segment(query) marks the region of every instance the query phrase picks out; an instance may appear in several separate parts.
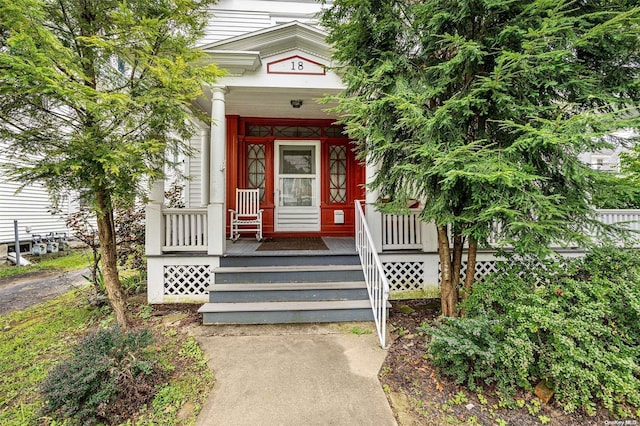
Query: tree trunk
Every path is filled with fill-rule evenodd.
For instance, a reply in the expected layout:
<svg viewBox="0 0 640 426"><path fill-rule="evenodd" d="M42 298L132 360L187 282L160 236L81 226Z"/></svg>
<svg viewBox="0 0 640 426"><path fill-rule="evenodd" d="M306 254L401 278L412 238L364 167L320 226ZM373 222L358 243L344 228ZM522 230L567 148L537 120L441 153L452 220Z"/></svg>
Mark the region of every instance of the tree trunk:
<svg viewBox="0 0 640 426"><path fill-rule="evenodd" d="M464 240L461 234L457 233L453 238L453 246L452 269L452 287L455 289L456 305L459 297L459 293L458 289L460 282L461 271L462 263L462 256L463 250ZM457 305L455 308L455 315L449 315L452 316L458 316Z"/></svg>
<svg viewBox="0 0 640 426"><path fill-rule="evenodd" d="M471 293L474 280L476 266L477 250L477 241L473 237L469 237L469 242L467 258L467 267L465 276L463 298L467 298Z"/></svg>
<svg viewBox="0 0 640 426"><path fill-rule="evenodd" d="M451 253L446 226L437 226L439 254L441 273L441 303L442 315L454 317L458 315L456 306L458 297L456 281L452 277L452 264Z"/></svg>
<svg viewBox="0 0 640 426"><path fill-rule="evenodd" d="M119 279L117 267L116 237L113 216L113 208L104 189L97 192L97 205L98 209L97 216L98 233L100 241L101 259L103 277L108 299L114 312L117 323L124 329L129 328L129 323L126 311L126 305L125 296Z"/></svg>
<svg viewBox="0 0 640 426"><path fill-rule="evenodd" d="M460 280L462 262L463 242L462 234L458 234L453 236L453 247L452 270L452 281L457 290Z"/></svg>
<svg viewBox="0 0 640 426"><path fill-rule="evenodd" d="M462 298L465 299L469 297L471 293L475 275L477 252L477 240L472 237L469 237L469 243L467 257L467 267L465 275L464 286L462 294ZM463 307L460 311L460 316L465 316L465 311Z"/></svg>
<svg viewBox="0 0 640 426"><path fill-rule="evenodd" d="M93 246L92 249L92 255L93 257L91 271L91 276L92 282L98 293L100 295L103 291L98 281L98 276L99 264L100 260L99 247Z"/></svg>

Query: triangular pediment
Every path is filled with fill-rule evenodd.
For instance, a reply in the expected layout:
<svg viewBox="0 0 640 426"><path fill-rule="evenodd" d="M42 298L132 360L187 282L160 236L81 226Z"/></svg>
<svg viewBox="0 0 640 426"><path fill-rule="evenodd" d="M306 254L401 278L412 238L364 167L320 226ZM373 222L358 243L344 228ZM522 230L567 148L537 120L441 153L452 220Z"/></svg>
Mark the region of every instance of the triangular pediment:
<svg viewBox="0 0 640 426"><path fill-rule="evenodd" d="M263 29L206 45L200 48L209 54L212 60L220 66L234 72L253 71L261 65L263 59L286 52L295 50L308 53L318 58L330 60L331 56L331 48L325 41L327 34L320 29L296 21Z"/></svg>

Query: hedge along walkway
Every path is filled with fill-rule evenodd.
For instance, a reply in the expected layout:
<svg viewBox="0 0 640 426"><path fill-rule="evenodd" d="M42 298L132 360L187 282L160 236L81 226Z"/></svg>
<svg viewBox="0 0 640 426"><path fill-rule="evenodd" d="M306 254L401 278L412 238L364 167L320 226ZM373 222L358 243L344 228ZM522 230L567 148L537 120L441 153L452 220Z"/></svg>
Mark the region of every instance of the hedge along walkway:
<svg viewBox="0 0 640 426"><path fill-rule="evenodd" d="M377 376L386 354L378 345L376 334L371 332L371 325L367 323L357 325L325 325L237 326L233 329L223 326L204 326L194 330L199 343L209 358L209 365L216 373L216 385L196 422L196 426L221 425L377 425L396 425L395 420Z"/></svg>

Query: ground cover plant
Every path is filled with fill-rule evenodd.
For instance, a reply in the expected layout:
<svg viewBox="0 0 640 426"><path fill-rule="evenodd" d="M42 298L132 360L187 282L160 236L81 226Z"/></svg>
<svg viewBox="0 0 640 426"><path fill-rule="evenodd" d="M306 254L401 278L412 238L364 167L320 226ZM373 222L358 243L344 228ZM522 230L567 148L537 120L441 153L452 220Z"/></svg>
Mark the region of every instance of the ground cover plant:
<svg viewBox="0 0 640 426"><path fill-rule="evenodd" d="M592 416L602 406L614 417L640 417L640 257L636 251L611 248L592 249L584 258L555 261L511 261L502 265L499 271L486 277L463 304L466 314L465 318L444 318L433 326L425 324L422 330L431 336L428 351L432 363L457 383L477 393L487 386L495 386L503 401L513 406L518 391L530 391L541 382L554 392L555 403L569 413L578 410Z"/></svg>
<svg viewBox="0 0 640 426"><path fill-rule="evenodd" d="M568 414L553 398L546 405L532 392L522 389L513 394L513 404L509 404L497 394L495 385L483 386L481 390L472 391L463 384L456 383L452 377L442 373L427 354L427 339L423 324L436 322L440 314L440 304L438 299L415 299L411 300L393 301L389 314L390 346L379 376L399 424L403 426L411 425L448 426L454 425L515 426L603 426L616 420L623 422L605 409L599 409L594 417L578 410ZM625 419L631 426L636 419Z"/></svg>
<svg viewBox="0 0 640 426"><path fill-rule="evenodd" d="M152 334L148 328L123 331L118 327L100 328L84 337L73 347L72 356L56 365L41 384L41 389L45 403L41 413L54 418L69 418L78 423L85 424L117 424L133 415L140 405L150 402L156 392L156 386L162 382L164 373L159 367L153 353L147 350L153 340Z"/></svg>
<svg viewBox="0 0 640 426"><path fill-rule="evenodd" d="M59 425L65 421L61 414L43 416L41 412L46 400L40 391L47 374L55 369L60 362L70 359L74 348L83 337L97 330L111 329L115 321L108 308L94 308L87 303L89 286L65 294L57 298L24 310L0 316L0 425L28 425L32 424ZM198 319L195 307L186 305L166 306L157 309L136 300L141 298L132 297L128 306L129 313L133 320L133 330L145 328L149 331L135 333L152 334L152 341L141 350L141 360L153 365L164 379L154 386L153 397L146 405L138 406L133 410L129 406L130 416L118 419L121 423L133 425L160 424L165 425L192 424L213 383L213 377L206 365L206 360L195 340L184 333L180 326L196 323ZM165 321L166 314L177 315L179 320ZM95 368L87 368L88 372L98 372L100 368L97 357ZM148 367L142 363L137 366L144 370ZM66 420L77 425L77 420ZM129 389L130 393L136 393L136 389Z"/></svg>

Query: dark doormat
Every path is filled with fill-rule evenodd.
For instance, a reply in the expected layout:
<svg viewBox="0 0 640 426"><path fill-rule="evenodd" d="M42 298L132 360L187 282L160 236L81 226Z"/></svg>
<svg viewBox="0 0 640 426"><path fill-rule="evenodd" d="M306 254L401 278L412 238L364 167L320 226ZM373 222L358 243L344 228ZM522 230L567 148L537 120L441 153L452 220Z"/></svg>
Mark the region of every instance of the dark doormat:
<svg viewBox="0 0 640 426"><path fill-rule="evenodd" d="M328 250L328 248L321 237L302 237L300 238L277 238L269 239L261 243L257 250L258 251L273 251L296 250Z"/></svg>

